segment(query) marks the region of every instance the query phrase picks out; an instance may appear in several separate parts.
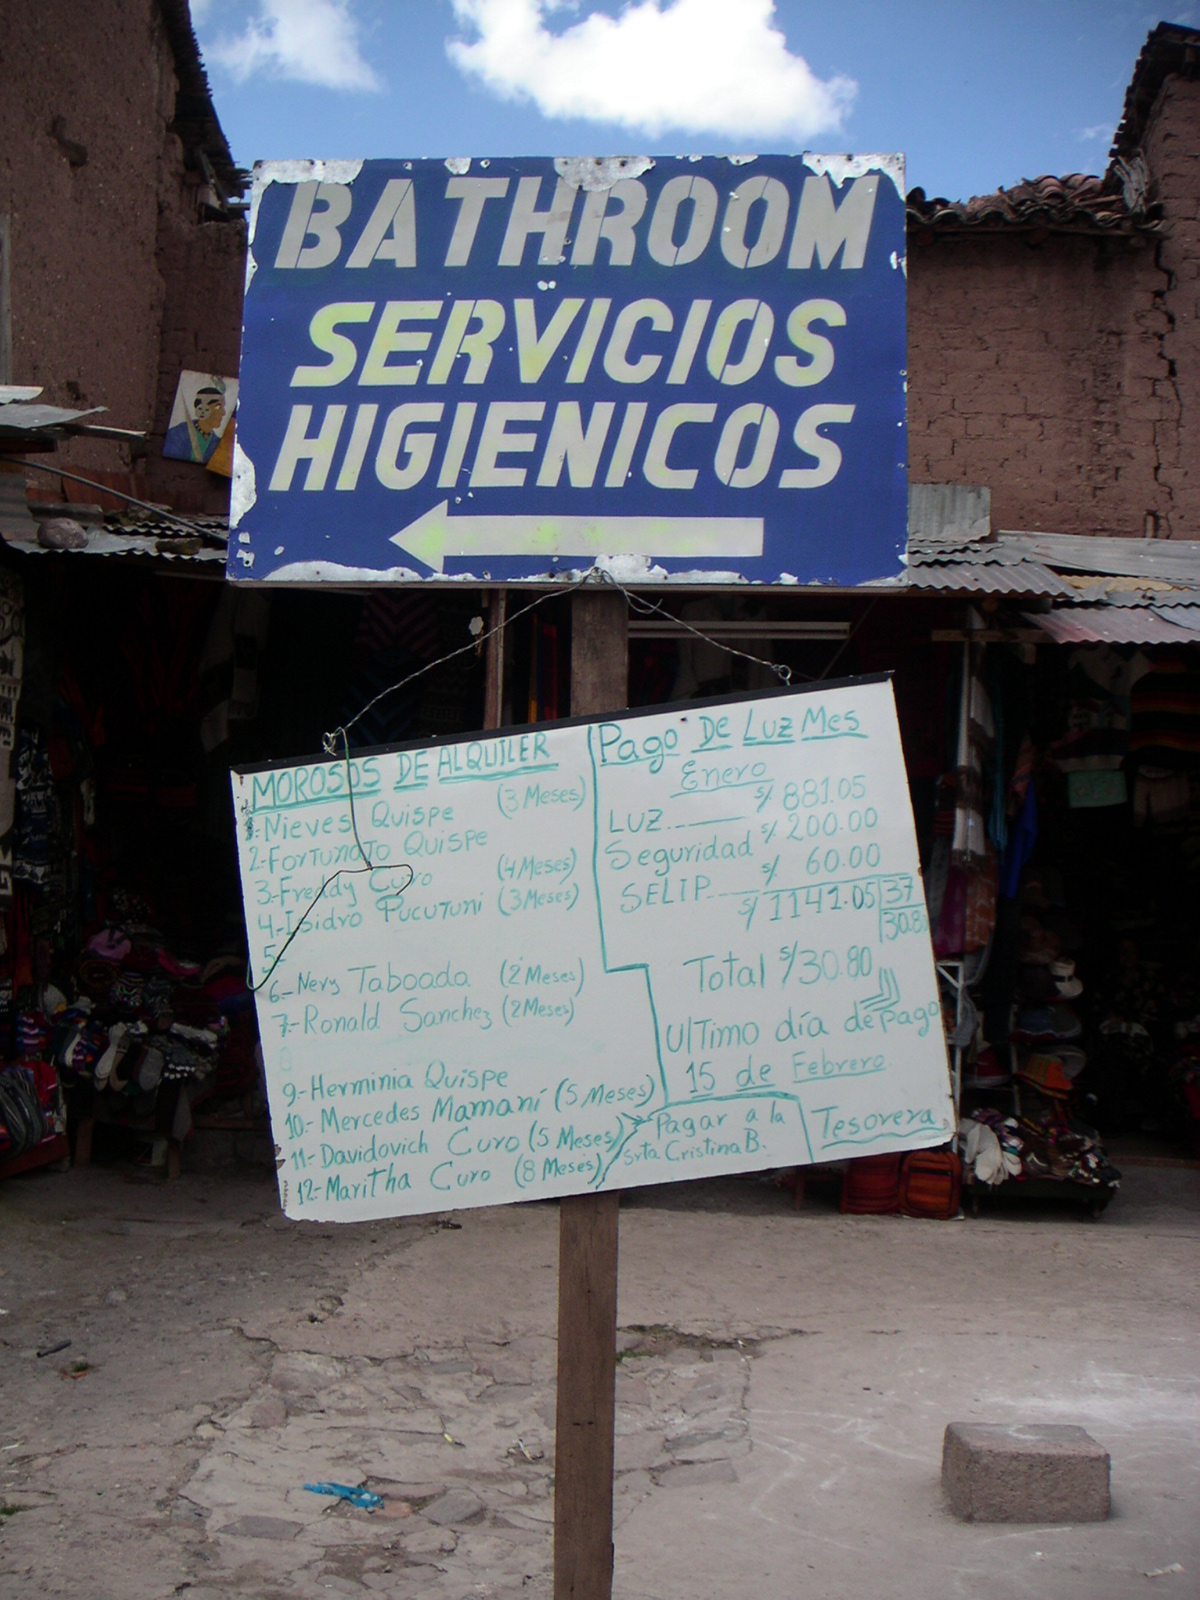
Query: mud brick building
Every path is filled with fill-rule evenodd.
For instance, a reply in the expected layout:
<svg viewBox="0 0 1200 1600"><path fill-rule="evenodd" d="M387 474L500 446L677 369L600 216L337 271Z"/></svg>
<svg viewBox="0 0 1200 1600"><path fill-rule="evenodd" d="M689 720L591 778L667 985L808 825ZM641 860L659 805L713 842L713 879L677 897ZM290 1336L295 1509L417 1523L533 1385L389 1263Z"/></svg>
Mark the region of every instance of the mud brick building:
<svg viewBox="0 0 1200 1600"><path fill-rule="evenodd" d="M1200 32L1164 24L1152 31L1137 63L1105 176L1043 177L960 204L909 193L910 475L913 481L991 485L993 521L1001 529L1200 539Z"/></svg>
<svg viewBox="0 0 1200 1600"><path fill-rule="evenodd" d="M1071 534L1200 539L1200 31L1162 23L1150 35L1136 65L1106 174L1041 177L963 203L909 193L910 480L991 487L994 527ZM44 400L70 406L107 405L107 422L149 432L143 454L130 462L144 490L187 511L219 511L227 502L228 482L160 456L180 368L236 374L245 250L243 183L215 114L185 0L0 1L0 380L45 384ZM75 441L60 459L93 468L118 466L112 442Z"/></svg>
<svg viewBox="0 0 1200 1600"><path fill-rule="evenodd" d="M105 422L150 433L143 458L119 461L112 442L76 440L60 457L64 466L109 470L133 467L143 491L192 511L220 510L227 504L228 482L160 456L180 368L236 374L246 230L239 203L244 185L215 114L185 0L0 0L0 381L44 385L43 401L70 407L108 406Z"/></svg>

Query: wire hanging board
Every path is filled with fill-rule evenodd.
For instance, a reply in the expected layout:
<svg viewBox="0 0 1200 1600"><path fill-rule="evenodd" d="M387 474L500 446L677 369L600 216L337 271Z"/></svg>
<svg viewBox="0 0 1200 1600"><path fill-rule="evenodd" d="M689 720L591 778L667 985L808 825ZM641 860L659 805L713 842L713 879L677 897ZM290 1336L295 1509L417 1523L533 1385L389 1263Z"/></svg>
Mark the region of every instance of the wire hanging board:
<svg viewBox="0 0 1200 1600"><path fill-rule="evenodd" d="M934 963L891 682L877 677L637 711L292 765L251 768L232 775L244 900L283 1206L293 1219L353 1221L752 1171L939 1145L953 1135L952 1107Z"/></svg>

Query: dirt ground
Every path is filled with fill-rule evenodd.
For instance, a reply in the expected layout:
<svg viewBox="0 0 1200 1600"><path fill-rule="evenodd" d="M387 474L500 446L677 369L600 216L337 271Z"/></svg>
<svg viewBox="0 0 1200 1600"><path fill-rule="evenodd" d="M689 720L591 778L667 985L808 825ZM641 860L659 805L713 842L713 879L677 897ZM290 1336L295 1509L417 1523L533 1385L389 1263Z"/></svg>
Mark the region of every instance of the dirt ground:
<svg viewBox="0 0 1200 1600"><path fill-rule="evenodd" d="M780 1190L740 1181L631 1193L622 1209L615 1592L621 1600L786 1600L1124 1599L1142 1592L1186 1597L1200 1593L1200 1173L1187 1167L1134 1166L1103 1221L1049 1209L946 1223L842 1217L818 1195L797 1214ZM98 1600L294 1600L341 1595L495 1600L550 1596L557 1216L550 1203L350 1227L290 1224L280 1214L270 1178L231 1169L189 1174L169 1185L126 1170L95 1168L16 1179L0 1187L0 1586L4 1600L63 1595ZM938 1482L942 1430L956 1419L1080 1422L1112 1453L1114 1510L1108 1523L1082 1526L961 1526L944 1511ZM367 1485L388 1497L373 1514L304 1490L320 1479Z"/></svg>

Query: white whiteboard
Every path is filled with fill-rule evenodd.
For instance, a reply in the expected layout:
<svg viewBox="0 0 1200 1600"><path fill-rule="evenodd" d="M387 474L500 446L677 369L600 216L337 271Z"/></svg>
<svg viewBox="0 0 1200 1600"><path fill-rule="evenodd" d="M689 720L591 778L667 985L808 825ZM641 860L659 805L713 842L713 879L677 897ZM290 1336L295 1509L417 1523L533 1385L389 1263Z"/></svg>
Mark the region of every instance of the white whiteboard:
<svg viewBox="0 0 1200 1600"><path fill-rule="evenodd" d="M351 1221L825 1161L940 1144L952 1135L952 1108L936 978L891 682L871 679L480 736L232 776L243 890L284 1212L296 1219ZM367 870L354 839L354 823L374 870Z"/></svg>

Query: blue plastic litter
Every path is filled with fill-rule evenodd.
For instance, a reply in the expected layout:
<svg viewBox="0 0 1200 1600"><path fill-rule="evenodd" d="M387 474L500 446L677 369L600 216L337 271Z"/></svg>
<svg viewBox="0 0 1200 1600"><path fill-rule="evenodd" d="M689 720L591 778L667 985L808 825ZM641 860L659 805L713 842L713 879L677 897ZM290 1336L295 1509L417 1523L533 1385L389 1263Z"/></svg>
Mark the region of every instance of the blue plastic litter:
<svg viewBox="0 0 1200 1600"><path fill-rule="evenodd" d="M346 1500L360 1508L368 1510L376 1510L384 1505L384 1498L364 1488L329 1482L304 1484L305 1490L318 1494L327 1495Z"/></svg>

